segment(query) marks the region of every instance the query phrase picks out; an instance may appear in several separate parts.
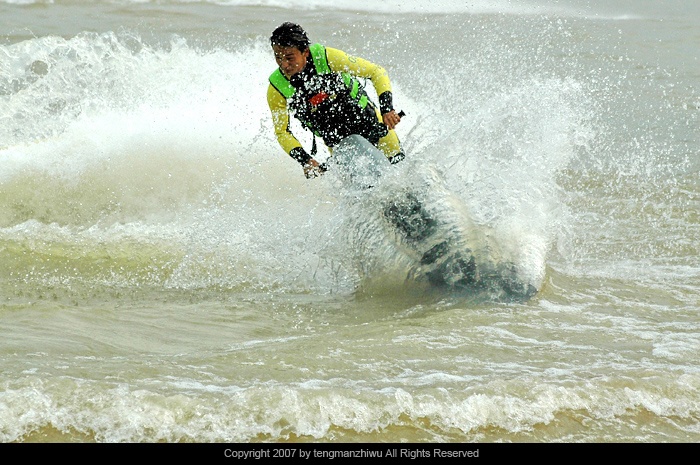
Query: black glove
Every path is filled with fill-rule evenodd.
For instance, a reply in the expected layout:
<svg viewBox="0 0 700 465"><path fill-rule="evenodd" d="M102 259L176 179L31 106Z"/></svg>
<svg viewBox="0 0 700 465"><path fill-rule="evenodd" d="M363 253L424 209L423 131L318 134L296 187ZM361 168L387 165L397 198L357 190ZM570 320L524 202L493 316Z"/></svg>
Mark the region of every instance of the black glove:
<svg viewBox="0 0 700 465"><path fill-rule="evenodd" d="M312 158L304 149L303 147L294 147L288 154L297 161L303 166L307 165Z"/></svg>

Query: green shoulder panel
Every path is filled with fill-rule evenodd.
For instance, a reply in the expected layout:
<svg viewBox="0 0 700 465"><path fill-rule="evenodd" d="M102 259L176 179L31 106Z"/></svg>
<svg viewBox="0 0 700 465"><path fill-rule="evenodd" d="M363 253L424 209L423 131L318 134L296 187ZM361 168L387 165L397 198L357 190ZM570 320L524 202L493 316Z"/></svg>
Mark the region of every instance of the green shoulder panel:
<svg viewBox="0 0 700 465"><path fill-rule="evenodd" d="M325 74L331 72L331 70L328 64L325 47L317 42L316 44L310 45L309 48L314 65L318 74Z"/></svg>
<svg viewBox="0 0 700 465"><path fill-rule="evenodd" d="M291 98L295 92L295 88L291 84L287 78L283 75L279 68L270 75L269 80L270 84L274 87L287 99Z"/></svg>

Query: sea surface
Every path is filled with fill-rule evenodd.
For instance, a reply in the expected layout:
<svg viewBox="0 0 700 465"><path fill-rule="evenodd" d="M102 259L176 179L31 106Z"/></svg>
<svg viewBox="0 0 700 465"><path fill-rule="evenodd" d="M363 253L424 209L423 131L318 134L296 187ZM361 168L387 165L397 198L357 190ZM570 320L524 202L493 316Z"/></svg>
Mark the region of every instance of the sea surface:
<svg viewBox="0 0 700 465"><path fill-rule="evenodd" d="M698 443L700 439L700 5L696 0L422 1L0 0L0 442L133 443ZM276 66L267 40L272 30L286 20L301 23L312 39L383 65L392 79L395 106L406 113L397 130L408 156L371 190L350 190L335 172L308 181L274 139L266 98L267 78ZM434 286L420 278L420 260L383 219L382 204L409 191L441 219L442 233L459 235L482 267L504 262L533 293L514 297L496 286L473 289ZM310 133L295 125L297 136L311 149ZM331 155L321 146L320 160Z"/></svg>

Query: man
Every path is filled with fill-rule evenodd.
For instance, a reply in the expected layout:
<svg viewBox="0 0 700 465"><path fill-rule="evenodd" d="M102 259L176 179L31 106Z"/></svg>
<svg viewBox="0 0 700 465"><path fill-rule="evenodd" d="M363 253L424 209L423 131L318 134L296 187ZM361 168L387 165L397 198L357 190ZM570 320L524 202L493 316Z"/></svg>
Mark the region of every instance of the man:
<svg viewBox="0 0 700 465"><path fill-rule="evenodd" d="M394 130L401 118L393 108L391 84L385 69L364 59L351 56L340 50L317 44L311 45L306 33L300 25L286 22L273 31L270 41L278 67L270 76L267 97L278 142L289 155L301 164L307 178L318 176L326 169L313 158L315 154L315 143L311 154L307 153L298 140L290 131L289 118L291 113L325 143L331 149L344 138L352 134L360 134L383 152L391 163L396 163L405 158L398 137ZM370 78L379 98L379 109L371 102L357 77Z"/></svg>
<svg viewBox="0 0 700 465"><path fill-rule="evenodd" d="M289 129L289 115L293 114L331 149L348 135L359 134L383 152L391 163L397 163L405 157L394 129L402 117L393 109L391 84L385 69L364 59L347 55L345 52L318 44L311 45L306 33L299 25L286 22L273 31L270 42L279 68L270 75L267 96L277 139L284 150L302 165L306 178L320 175L326 169L313 158L314 151L309 155ZM472 286L479 280L473 256L461 256L469 250L454 252L448 240L437 237L438 223L423 206L417 197L409 192L387 201L383 208L384 218L392 224L408 246L421 254L419 268L430 282L439 286ZM379 100L379 110L369 99L357 77L371 79Z"/></svg>

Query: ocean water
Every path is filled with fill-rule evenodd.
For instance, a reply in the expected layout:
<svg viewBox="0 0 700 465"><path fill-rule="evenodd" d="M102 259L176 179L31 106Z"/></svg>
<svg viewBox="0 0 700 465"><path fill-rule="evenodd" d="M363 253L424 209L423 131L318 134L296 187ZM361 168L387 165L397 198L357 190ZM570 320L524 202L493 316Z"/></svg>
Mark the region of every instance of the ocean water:
<svg viewBox="0 0 700 465"><path fill-rule="evenodd" d="M625 442L699 442L700 433L700 3L692 0L413 1L0 0L0 442L368 443ZM267 41L271 31L287 19L301 23L315 40L382 64L392 77L395 105L407 113L397 130L408 155L371 193L349 190L333 172L309 181L275 141L265 97L267 78L276 67ZM499 288L451 289L435 287L416 277L421 261L382 219L381 203L411 190L441 219L442 233L460 235L481 266L505 261L535 294L513 299ZM299 138L310 148L309 134L295 126Z"/></svg>

